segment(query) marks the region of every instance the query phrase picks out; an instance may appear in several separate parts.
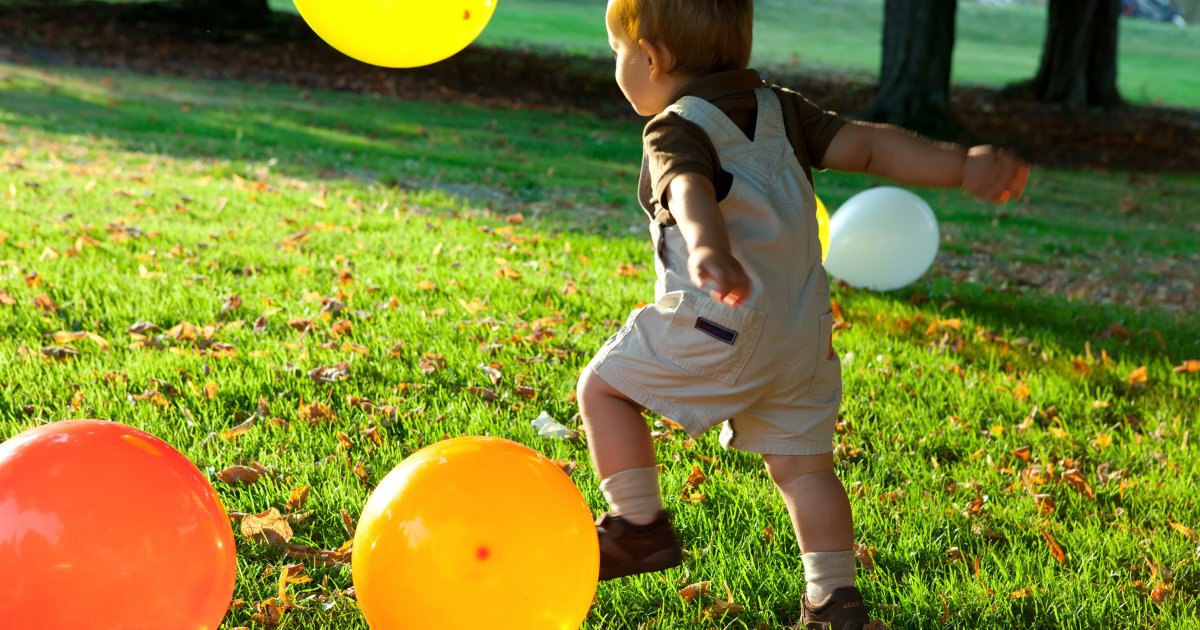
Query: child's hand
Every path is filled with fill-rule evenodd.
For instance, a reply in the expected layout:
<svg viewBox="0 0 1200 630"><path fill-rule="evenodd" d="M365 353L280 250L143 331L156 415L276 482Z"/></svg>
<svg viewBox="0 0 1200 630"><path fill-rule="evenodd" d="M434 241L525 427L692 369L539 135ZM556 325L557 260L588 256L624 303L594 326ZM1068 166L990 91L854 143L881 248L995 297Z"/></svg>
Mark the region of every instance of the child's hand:
<svg viewBox="0 0 1200 630"><path fill-rule="evenodd" d="M708 290L711 297L715 300L735 305L739 303L749 294L750 284L749 279L740 263L730 254L708 247L701 247L690 253L689 260L689 272L691 279L698 287Z"/></svg>
<svg viewBox="0 0 1200 630"><path fill-rule="evenodd" d="M1028 164L1008 153L989 146L982 145L970 148L963 166L963 176L961 187L968 194L991 202L1004 203L1013 198L1019 198L1024 190L1030 169Z"/></svg>

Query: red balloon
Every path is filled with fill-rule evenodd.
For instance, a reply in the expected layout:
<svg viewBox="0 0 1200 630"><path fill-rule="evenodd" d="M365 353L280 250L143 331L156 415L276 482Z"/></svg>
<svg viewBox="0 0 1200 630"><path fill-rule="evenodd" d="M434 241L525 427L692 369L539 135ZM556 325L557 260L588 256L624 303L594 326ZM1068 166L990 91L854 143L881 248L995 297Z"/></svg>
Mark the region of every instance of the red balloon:
<svg viewBox="0 0 1200 630"><path fill-rule="evenodd" d="M233 592L236 570L235 545L228 516L207 479L186 457L152 434L118 423L95 420L71 420L35 427L0 444L0 627L57 630L162 629L215 630L225 616Z"/></svg>

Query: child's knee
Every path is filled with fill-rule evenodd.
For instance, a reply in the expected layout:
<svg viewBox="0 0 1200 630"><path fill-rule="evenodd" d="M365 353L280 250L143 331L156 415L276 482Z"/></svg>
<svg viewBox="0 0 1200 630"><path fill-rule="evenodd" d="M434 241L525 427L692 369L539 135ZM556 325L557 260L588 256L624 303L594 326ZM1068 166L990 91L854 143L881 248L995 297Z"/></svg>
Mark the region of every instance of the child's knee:
<svg viewBox="0 0 1200 630"><path fill-rule="evenodd" d="M577 382L576 395L582 405L585 400L589 400L602 393L608 388L607 384L594 373L590 367L585 367L581 373Z"/></svg>
<svg viewBox="0 0 1200 630"><path fill-rule="evenodd" d="M576 395L580 406L586 406L595 402L599 402L606 398L614 397L620 395L608 383L588 367L582 371L577 383Z"/></svg>
<svg viewBox="0 0 1200 630"><path fill-rule="evenodd" d="M582 371L577 382L576 397L581 409L595 404L597 410L615 401L630 405L640 412L644 412L644 407L632 401L624 394L615 388L588 367Z"/></svg>
<svg viewBox="0 0 1200 630"><path fill-rule="evenodd" d="M832 453L826 453L817 455L773 455L767 454L763 456L768 473L777 486L784 486L797 479L808 475L824 473L833 473L834 469Z"/></svg>

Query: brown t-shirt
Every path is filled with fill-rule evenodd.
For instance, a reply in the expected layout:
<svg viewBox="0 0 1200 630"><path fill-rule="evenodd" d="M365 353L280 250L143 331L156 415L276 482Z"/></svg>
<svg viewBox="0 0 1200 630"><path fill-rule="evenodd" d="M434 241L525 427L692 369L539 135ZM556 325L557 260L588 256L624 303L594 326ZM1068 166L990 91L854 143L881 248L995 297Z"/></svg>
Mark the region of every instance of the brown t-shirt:
<svg viewBox="0 0 1200 630"><path fill-rule="evenodd" d="M721 168L717 152L707 134L698 126L673 113L665 112L656 116L645 126L643 134L643 158L639 186L639 201L649 216L661 222L672 223L664 200L667 186L675 176L685 173L695 173L712 179L719 202L727 195L732 183L732 176ZM781 101L785 127L797 158L812 184L812 168L820 168L825 153L834 136L846 121L833 112L825 111L799 94L778 86L770 85ZM757 116L757 100L753 90L766 85L756 70L744 69L707 75L687 84L675 98L691 95L708 100L728 117L752 140Z"/></svg>

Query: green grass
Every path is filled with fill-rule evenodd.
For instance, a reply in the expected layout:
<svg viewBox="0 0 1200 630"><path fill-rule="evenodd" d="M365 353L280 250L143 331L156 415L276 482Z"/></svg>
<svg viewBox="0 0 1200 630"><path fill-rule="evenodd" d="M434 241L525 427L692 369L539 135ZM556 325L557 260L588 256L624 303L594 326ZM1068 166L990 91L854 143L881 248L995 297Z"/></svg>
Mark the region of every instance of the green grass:
<svg viewBox="0 0 1200 630"><path fill-rule="evenodd" d="M882 0L817 0L797 5L793 0L760 0L756 4L754 63L768 65L796 65L803 70L858 75L868 80L879 75L883 8ZM1045 6L1018 3L998 7L965 1L959 5L952 74L955 84L998 86L1031 78L1037 70L1046 30ZM1193 71L1200 63L1200 29L1133 19L1121 19L1119 37L1118 85L1125 98L1140 104L1162 103L1200 109L1200 73ZM484 45L546 47L587 54L608 55L603 17L605 3L592 0L501 0L490 23L478 41ZM289 1L274 0L276 10L295 10Z"/></svg>
<svg viewBox="0 0 1200 630"><path fill-rule="evenodd" d="M206 472L230 511L252 513L285 505L291 488L310 486L309 510L293 542L334 549L347 539L338 511L357 517L371 489L351 472L361 461L372 484L412 451L450 435L489 434L520 441L558 460L577 460L573 478L595 510L604 509L583 445L536 437L528 422L543 410L573 425L575 376L637 302L650 299L653 270L639 211L632 202L639 148L637 122L455 104L430 104L260 86L153 79L123 73L0 65L0 287L16 304L0 306L0 438L52 419L99 417L129 423L165 438ZM876 614L897 628L1191 628L1200 622L1200 543L1171 524L1200 529L1195 482L1200 374L1173 370L1200 355L1200 324L1192 313L1154 306L1108 307L1083 294L1044 292L990 275L1019 269L1064 270L1085 286L1116 285L1132 268L1149 284L1196 280L1200 177L1037 171L1026 200L1002 212L949 191L920 191L936 210L947 238L937 267L909 289L881 295L834 286L834 297L848 326L838 331L847 391L837 443L838 471L852 491L858 541L873 549L873 570L861 569L859 582ZM786 514L756 456L720 450L712 434L692 442L666 429L658 442L665 496L690 554L680 569L603 585L584 628L779 628L795 617L803 584ZM354 601L339 594L352 584L348 567L307 567L315 581L290 587L293 598L317 597L284 617L283 628L366 628ZM238 600L222 627L251 626L258 604L277 595L278 569L292 562L280 550L239 539ZM142 348L127 329L138 321L211 327L196 340L161 337L162 349ZM702 579L746 609L713 622L700 619L713 596L687 603L678 590ZM863 177L821 172L817 187L831 209L872 182ZM42 355L57 331L91 331L111 344L107 350L86 339L68 343L79 355L57 362ZM214 479L218 469L251 460L275 470L253 486L229 486ZM305 372L349 361L349 380L318 386ZM680 490L695 465L708 475L699 504L681 499ZM254 413L264 399L270 416L237 439L218 436ZM309 424L299 410L316 401L330 406L336 419ZM1060 477L1077 466L1096 492L1088 499ZM396 408L397 421L354 405L353 396ZM1066 549L1065 563L1055 562L1041 532L1049 532ZM429 352L444 357L444 366L427 375L420 362ZM1159 604L1148 593L1166 579L1174 590ZM1057 508L1039 515L1034 494L1052 497ZM321 314L329 297L346 305L338 315ZM54 300L56 313L34 307L39 294ZM494 384L478 366L497 365L502 379ZM471 388L491 387L497 399L485 403ZM306 335L287 325L298 318L313 321ZM1137 212L1120 211L1125 195L1136 197ZM380 429L379 446L362 435L369 426ZM224 314L221 307L236 293L241 306ZM232 353L214 353L209 341L232 345ZM1129 378L1145 366L1146 382Z"/></svg>

